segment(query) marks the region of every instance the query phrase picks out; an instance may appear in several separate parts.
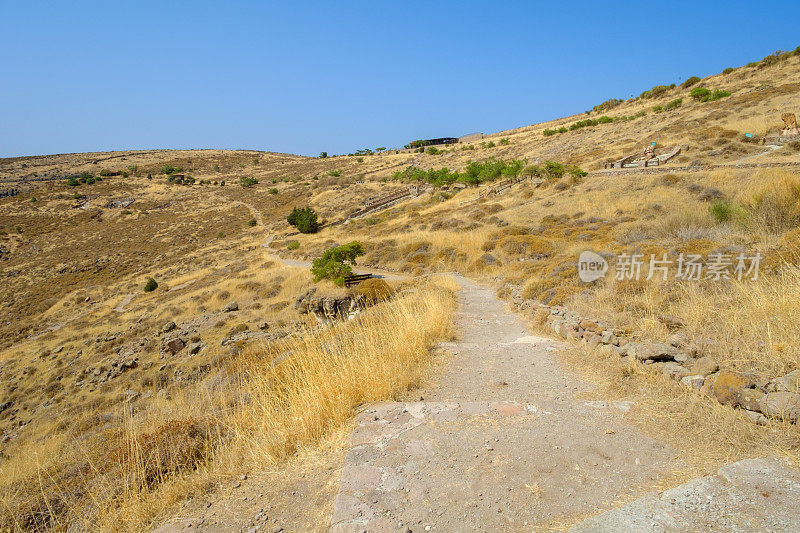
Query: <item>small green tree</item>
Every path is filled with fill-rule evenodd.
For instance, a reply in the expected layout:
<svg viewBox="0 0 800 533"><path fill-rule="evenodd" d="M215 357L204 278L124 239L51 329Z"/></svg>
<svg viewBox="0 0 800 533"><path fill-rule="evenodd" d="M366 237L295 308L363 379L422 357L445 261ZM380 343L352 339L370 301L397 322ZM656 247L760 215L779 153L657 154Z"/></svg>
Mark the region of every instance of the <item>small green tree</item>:
<svg viewBox="0 0 800 533"><path fill-rule="evenodd" d="M323 158L322 159L329 157L328 156L327 152L324 151L320 153L319 158Z"/></svg>
<svg viewBox="0 0 800 533"><path fill-rule="evenodd" d="M527 161L514 159L509 161L501 171L501 173L505 178L509 178L516 179L521 172L526 162Z"/></svg>
<svg viewBox="0 0 800 533"><path fill-rule="evenodd" d="M363 245L357 241L353 241L347 244L333 247L325 251L323 255L319 258L314 260L311 269L315 283L323 279L328 279L340 286L344 285L344 278L352 273L352 269L351 265L356 265L356 258L364 254Z"/></svg>

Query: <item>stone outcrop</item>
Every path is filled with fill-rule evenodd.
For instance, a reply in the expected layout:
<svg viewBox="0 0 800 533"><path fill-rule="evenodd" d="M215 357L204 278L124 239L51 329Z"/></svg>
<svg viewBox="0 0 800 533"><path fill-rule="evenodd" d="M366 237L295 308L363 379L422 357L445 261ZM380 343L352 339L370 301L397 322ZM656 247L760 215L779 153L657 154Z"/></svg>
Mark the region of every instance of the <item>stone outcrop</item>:
<svg viewBox="0 0 800 533"><path fill-rule="evenodd" d="M294 308L299 312L314 314L321 321L325 322L333 320L344 320L353 318L361 312L367 307L367 302L366 297L362 294L353 294L341 297L315 297L316 292L316 288L313 288L296 299Z"/></svg>

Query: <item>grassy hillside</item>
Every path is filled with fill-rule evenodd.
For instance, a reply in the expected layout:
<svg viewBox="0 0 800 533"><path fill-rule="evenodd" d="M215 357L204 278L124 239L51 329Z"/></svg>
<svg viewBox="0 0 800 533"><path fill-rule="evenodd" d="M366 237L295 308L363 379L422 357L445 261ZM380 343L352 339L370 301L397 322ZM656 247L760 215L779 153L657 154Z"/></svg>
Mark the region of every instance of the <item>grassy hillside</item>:
<svg viewBox="0 0 800 533"><path fill-rule="evenodd" d="M66 522L135 531L159 518L170 506L253 464L277 463L344 424L358 403L390 397L415 382L433 342L448 337L453 288L427 274L457 271L495 286L503 297L566 306L641 336L667 338L670 320L682 320L687 341L717 359L724 368L752 372L764 381L800 368L800 325L800 167L768 165L800 161L800 143L774 149L752 140L781 129L780 113L800 111L800 55L791 52L704 79L689 87L668 87L574 116L488 135L481 141L422 151L399 149L376 154L315 158L253 151L161 150L23 157L0 160L0 189L17 188L20 195L0 199L0 510L0 529L61 528ZM333 244L361 240L367 252L360 264L407 273L395 303L378 305L359 320L327 329L294 311L294 299L313 285L307 268L285 266L274 256L312 260ZM325 226L316 234L297 234L285 221L293 207L313 206L323 223L340 222L369 201L412 185L398 178L406 168L466 173L470 162L522 160L520 174L537 173L500 194L486 194L487 187L437 188L360 219ZM680 254L762 254L758 280L614 280L614 256L635 253L677 260ZM642 150L651 141L660 147L683 146L682 153L654 174L599 172L605 163ZM611 274L588 285L577 276L577 257L588 249L612 259ZM731 94L707 102L690 95L698 86ZM547 160L590 172L542 173ZM286 365L272 364L284 353L299 354ZM167 343L177 337L187 345L174 353ZM338 367L323 357L332 351L340 356ZM159 285L154 292L143 291L151 276ZM695 171L669 171L693 163ZM341 291L323 282L319 291ZM223 309L235 300L238 311Z"/></svg>

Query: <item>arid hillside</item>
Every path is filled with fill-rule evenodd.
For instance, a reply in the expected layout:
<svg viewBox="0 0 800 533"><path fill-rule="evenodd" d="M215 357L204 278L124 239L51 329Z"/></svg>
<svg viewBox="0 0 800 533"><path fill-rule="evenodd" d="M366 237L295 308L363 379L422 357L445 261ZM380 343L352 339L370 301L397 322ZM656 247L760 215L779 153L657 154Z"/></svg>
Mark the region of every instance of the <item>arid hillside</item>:
<svg viewBox="0 0 800 533"><path fill-rule="evenodd" d="M632 100L604 102L586 113L491 134L472 142L317 158L244 150L153 150L18 157L0 160L0 493L0 530L66 529L67 523L98 530L138 530L155 525L188 498L210 492L219 482L314 448L348 425L358 404L396 397L422 379L432 345L449 338L455 286L440 273L457 272L493 288L536 327L547 328L549 309L565 309L604 323L631 341L672 339L725 372L747 377L756 402L778 381L800 370L800 139L774 139L784 127L782 113L800 114L800 52L775 55L683 86L660 86ZM375 298L357 319L332 325L300 310L296 300L316 286L318 295L341 299L359 291L314 282L306 264L331 247L356 240L365 246L359 268L397 272L403 277L389 280L391 299ZM715 449L718 456L779 445L784 456L798 457L798 427L787 417L772 417L763 431ZM729 260L729 277L677 277L678 260L696 255L704 266L719 255ZM607 276L587 283L579 277L578 258L591 250L609 262ZM677 153L659 166L604 168L627 156L639 157L652 142L656 154ZM319 215L319 231L300 234L285 219L294 208L309 206ZM737 410L723 421L747 422L743 401L727 401L708 386L702 392ZM643 276L618 275L621 257L641 256ZM760 259L758 274L737 275L734 263L737 257ZM606 368L595 372L605 384L638 378ZM658 384L650 397L667 403L673 389ZM646 271L653 257L669 267L664 276ZM784 392L797 395L799 381L790 381ZM648 373L635 387L654 380Z"/></svg>

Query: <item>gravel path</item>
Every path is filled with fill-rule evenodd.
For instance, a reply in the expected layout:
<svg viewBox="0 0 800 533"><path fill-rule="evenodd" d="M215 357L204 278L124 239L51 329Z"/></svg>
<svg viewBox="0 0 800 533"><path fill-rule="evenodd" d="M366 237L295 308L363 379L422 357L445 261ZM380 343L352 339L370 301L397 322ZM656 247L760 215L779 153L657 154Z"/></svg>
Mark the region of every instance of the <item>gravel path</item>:
<svg viewBox="0 0 800 533"><path fill-rule="evenodd" d="M428 531L516 531L568 525L579 519L651 489L672 467L673 450L630 427L621 419L631 404L582 401L575 396L589 387L562 369L553 354L563 347L553 340L530 336L519 318L508 312L492 291L456 276L462 288L456 322L462 340L444 346L452 355L428 386L414 392L414 401L371 405L358 415L332 516L331 532Z"/></svg>

